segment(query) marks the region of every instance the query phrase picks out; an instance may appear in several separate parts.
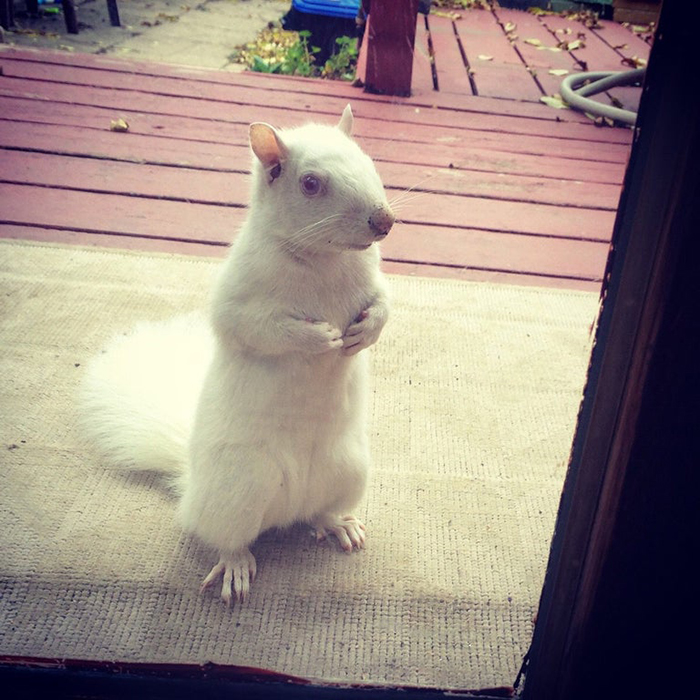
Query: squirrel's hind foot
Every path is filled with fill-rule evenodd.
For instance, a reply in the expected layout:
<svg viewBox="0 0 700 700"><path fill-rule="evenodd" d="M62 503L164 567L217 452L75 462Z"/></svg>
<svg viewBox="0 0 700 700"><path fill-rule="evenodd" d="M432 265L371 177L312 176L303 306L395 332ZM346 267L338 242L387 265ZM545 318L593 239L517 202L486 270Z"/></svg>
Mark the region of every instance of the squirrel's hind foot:
<svg viewBox="0 0 700 700"><path fill-rule="evenodd" d="M200 594L207 589L223 574L221 597L228 607L234 597L242 602L246 599L250 591L250 586L256 575L256 560L248 548L244 547L232 553L221 553L219 561L211 570L201 584Z"/></svg>
<svg viewBox="0 0 700 700"><path fill-rule="evenodd" d="M312 523L312 527L315 533L317 542L325 541L329 534L335 535L342 549L351 553L354 549L360 550L364 548L366 536L366 529L363 523L354 516L350 515L345 516L331 515L326 515L318 519Z"/></svg>

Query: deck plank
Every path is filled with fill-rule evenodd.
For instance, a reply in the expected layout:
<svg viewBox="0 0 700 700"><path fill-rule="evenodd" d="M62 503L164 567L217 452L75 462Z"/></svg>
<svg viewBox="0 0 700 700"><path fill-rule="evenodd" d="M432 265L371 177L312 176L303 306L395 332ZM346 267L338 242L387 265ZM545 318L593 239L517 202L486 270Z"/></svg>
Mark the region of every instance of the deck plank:
<svg viewBox="0 0 700 700"><path fill-rule="evenodd" d="M472 9L459 14L454 23L471 67L479 96L488 96L512 100L537 101L543 93L528 71L522 60L506 37L503 29L492 12L480 9Z"/></svg>
<svg viewBox="0 0 700 700"><path fill-rule="evenodd" d="M322 94L328 97L347 99L349 97L361 104L369 103L386 108L397 103L413 106L418 109L425 107L453 112L475 112L533 118L549 122L569 121L576 123L587 123L576 111L555 111L539 103L483 96L478 100L474 100L472 95L462 95L436 92L431 88L426 91L418 90L409 98L396 98L391 96L370 94L339 81L323 81L323 90L319 91L318 80L293 76L270 75L261 73L240 73L235 75L235 84L263 93L273 92L286 94L290 100L301 100L310 95ZM107 56L100 56L98 62L92 55L19 49L0 46L4 65L11 66L16 61L43 66L44 78L55 74L49 67L61 66L97 71L113 79L123 74L136 78L151 77L167 78L183 85L190 81L195 81L202 86L222 85L231 86L233 77L231 73L214 71L190 67L111 58Z"/></svg>
<svg viewBox="0 0 700 700"><path fill-rule="evenodd" d="M429 17L429 23L430 33L435 52L435 58L439 79L439 90L444 93L473 94L473 90L469 77L455 34L452 21L445 17L434 15Z"/></svg>
<svg viewBox="0 0 700 700"><path fill-rule="evenodd" d="M5 149L0 164L0 181L17 184L33 184L48 187L68 188L202 202L244 206L248 200L249 180L247 148L240 147L238 158L226 167L204 169L192 167L181 162L173 164L140 163L101 156L85 157L86 147L81 155ZM620 186L569 180L562 180L464 170L427 168L403 163L378 162L378 170L392 199L420 199L430 195L441 194L515 202L615 211L620 193Z"/></svg>
<svg viewBox="0 0 700 700"><path fill-rule="evenodd" d="M158 137L167 136L193 141L218 142L241 145L247 144L247 125L264 117L279 126L287 126L311 119L333 123L338 115L331 117L314 113L296 119L283 111L273 108L252 111L236 110L235 120L214 119L210 115L208 102L200 105L200 111L187 116L135 109L136 102L108 102L106 107L95 104L78 104L61 95L60 101L30 97L25 93L16 98L5 99L0 79L0 104L3 118L17 121L71 125L79 128L108 129L113 118L122 117L128 122L130 133ZM396 150L396 142L410 142L416 149L445 151L448 146L451 154L478 144L479 148L517 154L529 154L583 160L600 160L604 162L624 164L628 159L629 147L626 143L607 142L605 147L592 152L587 130L574 139L567 124L554 124L547 135L528 134L477 128L471 121L471 116L463 121L463 127L427 125L418 126L407 121L369 120L358 110L356 136L365 143L375 143L387 158ZM586 126L591 136L613 129L598 129L592 125ZM47 91L55 100L56 92L52 84ZM424 158L423 154L415 154L416 158Z"/></svg>
<svg viewBox="0 0 700 700"><path fill-rule="evenodd" d="M81 156L226 171L234 170L243 171L249 166L250 154L243 132L237 142L202 141L162 134L155 138L148 134L131 133L127 135L110 131L106 126L110 114L106 113L95 128L84 125L79 131L74 125L13 120L4 122L0 131L0 146L23 151L55 153L67 156ZM383 163L396 164L404 188L417 186L432 173L425 168L454 172L454 177L496 177L500 186L508 175L542 178L543 197L548 197L550 185L567 187L568 182L585 184L595 191L598 184L620 185L625 163L574 159L565 156L515 153L502 150L444 144L433 145L429 148L417 146L399 152L393 143L369 138L357 139L381 167Z"/></svg>
<svg viewBox="0 0 700 700"><path fill-rule="evenodd" d="M221 258L225 256L228 245L213 245L189 242L179 242L175 247L172 241L161 239L131 238L127 236L118 236L71 230L60 230L10 225L4 225L0 233L3 238L35 241L39 243L56 243L95 247L115 248L153 253L169 253L176 252L182 255ZM449 264L443 265L425 262L399 261L390 258L384 253L383 267L386 272L395 274L507 284L538 286L546 285L553 288L595 291L601 286L599 281L552 275L545 278L536 273L510 272L488 268L464 267Z"/></svg>
<svg viewBox="0 0 700 700"><path fill-rule="evenodd" d="M117 79L100 71L59 66L48 76L40 67L10 60L3 61L4 73L0 78L0 94L24 95L28 100L40 94L42 99L60 103L75 104L75 86L81 86L81 106L99 106L127 112L137 99L142 112L183 117L202 115L203 101L207 106L207 119L227 122L233 120L246 124L256 117L261 106L274 114L276 124L286 126L297 122L305 114L336 116L356 93L350 91L346 96L334 98L321 94L304 96L302 100L294 100L285 91L276 91L269 95L239 85L198 87L196 92L180 81L164 78L150 78L135 82L132 75ZM362 102L355 108L358 114L378 122L398 121L403 128L433 126L454 129L455 114L441 109L420 109L406 110L402 103L389 104ZM548 121L537 118L473 111L462 120L472 129L534 135L550 134L554 126ZM595 129L586 119L578 123L556 122L555 130L563 138L630 144L630 135L625 131ZM23 92L17 91L17 83L22 80Z"/></svg>
<svg viewBox="0 0 700 700"><path fill-rule="evenodd" d="M9 200L3 207L4 220L15 223L30 223L25 216L42 217L33 223L48 225L48 215L62 228L70 227L71 216L85 230L118 230L117 218L123 214L127 228L148 215L151 205L155 216L170 231L182 225L184 231L175 237L184 240L208 240L195 233L187 234L184 230L199 231L201 226L217 228L229 218L237 225L243 222L237 211L224 212L226 208L244 209L248 199L247 176L235 173L201 173L201 185L197 180L200 174L185 170L125 163L88 162L76 171L75 162L41 156L27 157L20 168L10 170L17 154L9 154L0 167L0 193ZM401 221L424 225L512 232L533 236L552 236L585 240L605 240L614 220L614 211L578 208L574 217L570 207L528 202L431 192L419 192L405 198L399 194L396 209ZM39 197L52 211L34 213L30 197ZM126 228L131 234L154 235L139 225L138 229ZM81 207L76 198L84 195L86 204ZM94 212L100 211L100 221L96 223ZM168 203L173 214L168 218L164 212L169 211ZM182 208L190 205L191 211L183 213ZM210 240L221 241L218 235Z"/></svg>
<svg viewBox="0 0 700 700"><path fill-rule="evenodd" d="M412 71L412 79L411 88L414 95L420 95L431 96L435 94L433 76L431 49L429 43L429 34L426 28L426 23L420 15L416 25L416 34L415 38Z"/></svg>

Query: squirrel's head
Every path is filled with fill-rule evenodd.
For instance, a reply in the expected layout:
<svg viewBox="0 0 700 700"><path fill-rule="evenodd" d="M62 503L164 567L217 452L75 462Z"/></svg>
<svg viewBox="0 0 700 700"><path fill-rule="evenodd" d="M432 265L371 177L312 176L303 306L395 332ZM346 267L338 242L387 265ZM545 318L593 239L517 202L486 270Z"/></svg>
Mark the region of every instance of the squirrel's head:
<svg viewBox="0 0 700 700"><path fill-rule="evenodd" d="M253 172L254 181L252 206L275 222L269 233L279 239L280 244L293 254L366 249L387 236L395 219L387 200L382 183L372 161L352 138L353 114L348 104L337 126L311 124L292 129L281 131L265 123L255 123L250 126L250 143L255 156Z"/></svg>

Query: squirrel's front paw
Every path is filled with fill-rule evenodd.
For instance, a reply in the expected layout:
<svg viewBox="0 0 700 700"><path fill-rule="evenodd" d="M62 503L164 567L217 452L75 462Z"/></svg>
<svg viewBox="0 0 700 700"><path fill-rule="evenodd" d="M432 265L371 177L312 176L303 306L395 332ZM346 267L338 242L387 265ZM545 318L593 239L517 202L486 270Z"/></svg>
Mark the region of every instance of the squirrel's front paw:
<svg viewBox="0 0 700 700"><path fill-rule="evenodd" d="M353 355L370 346L377 342L384 324L384 319L375 311L373 307L369 307L363 311L353 323L348 328L342 338L344 355Z"/></svg>
<svg viewBox="0 0 700 700"><path fill-rule="evenodd" d="M302 322L304 325L302 336L303 350L310 353L319 354L331 351L343 347L343 340L342 333L339 329L324 321L315 321L312 319L306 319Z"/></svg>

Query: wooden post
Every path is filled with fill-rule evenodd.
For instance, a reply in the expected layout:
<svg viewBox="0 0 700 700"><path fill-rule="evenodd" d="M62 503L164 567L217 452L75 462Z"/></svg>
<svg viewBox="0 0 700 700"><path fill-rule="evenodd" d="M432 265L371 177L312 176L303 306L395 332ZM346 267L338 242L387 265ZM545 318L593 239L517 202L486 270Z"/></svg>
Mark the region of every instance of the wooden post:
<svg viewBox="0 0 700 700"><path fill-rule="evenodd" d="M113 26L121 26L120 22L120 18L117 4L117 0L107 0L107 3L110 20L110 24Z"/></svg>
<svg viewBox="0 0 700 700"><path fill-rule="evenodd" d="M371 0L360 59L358 63L358 77L363 83L367 92L391 95L406 96L411 95L411 81L418 6L418 0Z"/></svg>

